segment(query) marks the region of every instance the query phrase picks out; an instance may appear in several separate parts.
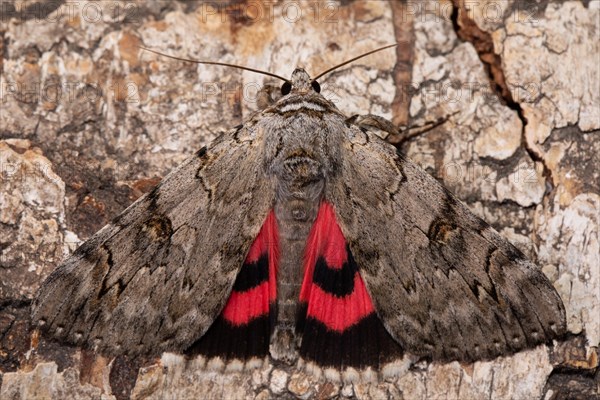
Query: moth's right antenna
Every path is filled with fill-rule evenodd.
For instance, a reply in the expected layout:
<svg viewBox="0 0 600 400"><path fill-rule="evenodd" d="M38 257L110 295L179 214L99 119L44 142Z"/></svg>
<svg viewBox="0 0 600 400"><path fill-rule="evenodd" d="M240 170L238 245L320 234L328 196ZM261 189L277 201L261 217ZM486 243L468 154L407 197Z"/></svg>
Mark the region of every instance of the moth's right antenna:
<svg viewBox="0 0 600 400"><path fill-rule="evenodd" d="M138 46L140 49L162 56L176 60L187 62L198 63L196 64L216 65L225 66L240 69L249 71L261 74L279 79L285 82L291 83L289 80L278 75L268 72L255 69L248 67L232 64L220 62L209 61L205 61L190 59L183 58L162 53L158 52L142 46Z"/></svg>
<svg viewBox="0 0 600 400"><path fill-rule="evenodd" d="M393 47L398 46L397 42L396 44L392 44L381 47L363 54L346 61L331 68L321 73L314 78L312 79L315 81L324 75L343 66L355 61L359 59L372 54L379 51Z"/></svg>

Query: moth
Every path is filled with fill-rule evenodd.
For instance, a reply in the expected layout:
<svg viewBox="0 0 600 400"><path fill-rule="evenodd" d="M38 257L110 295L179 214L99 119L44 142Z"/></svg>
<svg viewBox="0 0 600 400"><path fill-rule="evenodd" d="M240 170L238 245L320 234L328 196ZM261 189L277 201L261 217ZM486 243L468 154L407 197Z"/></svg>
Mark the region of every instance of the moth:
<svg viewBox="0 0 600 400"><path fill-rule="evenodd" d="M265 72L284 81L281 98L196 153L82 245L44 281L33 304L32 319L46 335L62 341L92 348L106 355L155 356L168 351L204 356L210 362L251 366L268 357L290 363L298 361L352 377L365 370L382 371L407 354L435 361L470 361L491 359L548 342L566 333L565 307L546 276L518 250L434 179L375 133L378 128L393 126L377 118L348 117L322 95L317 80L331 69L313 79L300 67L287 79Z"/></svg>

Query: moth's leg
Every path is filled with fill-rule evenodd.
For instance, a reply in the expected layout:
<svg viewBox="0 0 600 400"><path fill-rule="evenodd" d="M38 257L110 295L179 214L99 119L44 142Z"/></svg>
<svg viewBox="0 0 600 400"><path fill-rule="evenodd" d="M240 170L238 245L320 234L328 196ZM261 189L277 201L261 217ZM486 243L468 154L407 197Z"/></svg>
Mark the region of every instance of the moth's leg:
<svg viewBox="0 0 600 400"><path fill-rule="evenodd" d="M407 140L431 130L443 124L452 116L457 113L442 117L434 121L429 122L423 125L403 126L397 127L390 121L382 117L373 114L359 115L355 115L347 119L347 122L352 123L364 128L379 130L375 133L385 140L393 144L401 144Z"/></svg>

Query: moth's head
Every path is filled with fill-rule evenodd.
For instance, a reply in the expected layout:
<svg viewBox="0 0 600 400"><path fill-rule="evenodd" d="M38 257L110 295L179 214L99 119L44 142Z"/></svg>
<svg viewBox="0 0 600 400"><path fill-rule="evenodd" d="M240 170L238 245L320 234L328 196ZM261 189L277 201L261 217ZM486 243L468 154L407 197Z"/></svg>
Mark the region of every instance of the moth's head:
<svg viewBox="0 0 600 400"><path fill-rule="evenodd" d="M305 70L301 68L296 68L292 74L290 81L285 81L281 87L281 92L284 96L292 92L295 92L304 94L312 92L319 93L321 89L319 83L315 80L313 80Z"/></svg>

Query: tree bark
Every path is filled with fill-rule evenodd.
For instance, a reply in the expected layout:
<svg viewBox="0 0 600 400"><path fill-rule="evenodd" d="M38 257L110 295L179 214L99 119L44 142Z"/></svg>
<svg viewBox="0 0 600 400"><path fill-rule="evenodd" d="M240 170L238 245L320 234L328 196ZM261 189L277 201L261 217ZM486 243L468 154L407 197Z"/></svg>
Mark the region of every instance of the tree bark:
<svg viewBox="0 0 600 400"><path fill-rule="evenodd" d="M600 302L599 222L600 196L600 74L598 70L600 1L522 2L513 0L447 1L287 1L252 0L152 2L73 1L2 2L0 12L0 399L66 398L75 399L286 398L403 398L407 399L534 398L593 398L599 386ZM183 63L141 51L139 45L176 56L240 64L288 76L298 64L314 75L356 55L400 40L399 52L384 51L343 67L322 79L323 93L348 115L374 113L410 127L446 120L401 144L401 149L534 260L554 284L566 306L570 339L491 361L468 364L417 363L395 380L376 383L338 384L280 364L238 373L214 373L171 353L152 360L107 359L87 351L47 341L29 326L29 306L40 283L66 256L195 151L260 108L259 88L275 82L258 75L229 68Z"/></svg>

